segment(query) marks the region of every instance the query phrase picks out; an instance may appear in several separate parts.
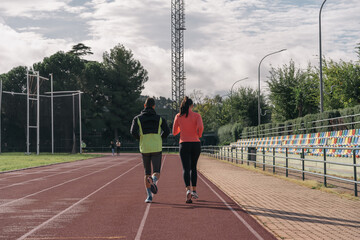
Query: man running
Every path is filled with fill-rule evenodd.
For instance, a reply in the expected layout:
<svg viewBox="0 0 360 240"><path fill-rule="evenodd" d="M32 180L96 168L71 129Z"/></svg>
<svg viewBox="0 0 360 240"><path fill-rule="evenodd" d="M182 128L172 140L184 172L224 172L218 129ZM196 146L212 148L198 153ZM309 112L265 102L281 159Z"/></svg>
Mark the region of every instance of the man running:
<svg viewBox="0 0 360 240"><path fill-rule="evenodd" d="M170 131L165 119L156 114L155 109L155 102L154 98L147 98L144 105L144 108L140 114L133 119L131 128L130 133L137 139L141 141L139 143L140 151L142 154L143 163L145 171L145 176L144 181L146 189L147 194L146 203L152 203L152 193L156 194L158 190L156 184L160 177L160 173L162 154L162 139L164 139L169 135ZM153 168L153 173L151 176L151 163Z"/></svg>

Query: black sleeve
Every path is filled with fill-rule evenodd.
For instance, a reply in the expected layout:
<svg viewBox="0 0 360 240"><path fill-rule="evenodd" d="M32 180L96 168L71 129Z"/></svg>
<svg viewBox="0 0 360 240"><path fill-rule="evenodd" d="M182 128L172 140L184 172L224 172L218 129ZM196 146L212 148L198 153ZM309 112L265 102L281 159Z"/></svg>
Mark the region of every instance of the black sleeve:
<svg viewBox="0 0 360 240"><path fill-rule="evenodd" d="M139 128L137 121L137 118L135 117L132 122L132 123L131 127L130 132L135 139L140 139Z"/></svg>
<svg viewBox="0 0 360 240"><path fill-rule="evenodd" d="M170 130L168 126L167 122L163 117L162 120L161 128L163 132L162 132L161 136L163 139L167 138L170 133Z"/></svg>

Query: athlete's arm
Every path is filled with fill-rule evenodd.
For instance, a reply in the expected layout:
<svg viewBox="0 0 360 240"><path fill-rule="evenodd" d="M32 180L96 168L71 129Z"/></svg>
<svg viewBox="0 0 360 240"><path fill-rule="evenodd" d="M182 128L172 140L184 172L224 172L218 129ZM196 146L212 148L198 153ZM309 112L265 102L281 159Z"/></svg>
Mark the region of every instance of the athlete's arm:
<svg viewBox="0 0 360 240"><path fill-rule="evenodd" d="M136 118L134 118L132 122L132 123L131 127L130 132L133 136L136 139L140 139L139 129Z"/></svg>
<svg viewBox="0 0 360 240"><path fill-rule="evenodd" d="M174 136L180 133L180 129L178 121L178 115L176 115L174 121L172 132Z"/></svg>

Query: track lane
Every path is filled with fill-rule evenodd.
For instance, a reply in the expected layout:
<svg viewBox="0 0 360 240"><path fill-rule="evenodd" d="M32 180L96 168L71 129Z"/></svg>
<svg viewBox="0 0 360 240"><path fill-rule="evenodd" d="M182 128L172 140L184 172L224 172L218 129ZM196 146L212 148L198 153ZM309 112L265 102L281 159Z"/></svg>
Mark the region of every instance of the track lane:
<svg viewBox="0 0 360 240"><path fill-rule="evenodd" d="M46 181L42 181L35 185L29 184L31 185L19 185L17 189L10 191L6 191L1 194L3 201L0 205L0 209L6 206L27 198L31 197L36 195L56 188L78 180L95 174L104 171L113 167L127 163L129 161L123 161L98 169L98 167L93 169L89 169L89 173L84 174L80 176L77 175L80 173L75 172L71 175L61 176L62 178L55 179L51 181L50 180Z"/></svg>
<svg viewBox="0 0 360 240"><path fill-rule="evenodd" d="M130 172L141 164L140 162L133 167L123 173L105 184L88 195L81 199L64 210L60 212L51 218L46 221L42 223L37 226L20 237L19 236L18 240L22 240L33 234L48 224L53 221L60 216L67 213L70 210L81 204L83 202L89 198L105 188L117 180L122 177L126 174ZM89 232L89 229L87 229L86 232Z"/></svg>
<svg viewBox="0 0 360 240"><path fill-rule="evenodd" d="M159 186L159 194L155 198L150 208L148 217L142 234L141 239L216 239L253 239L257 240L266 239L276 239L273 235L266 230L227 196L223 193L213 184L208 181L200 174L199 175L197 187L200 198L191 204L185 204L185 188L182 177L182 168L179 156L172 155L168 160L162 172L162 180ZM240 216L245 221L240 221L236 214Z"/></svg>
<svg viewBox="0 0 360 240"><path fill-rule="evenodd" d="M33 177L32 175L43 174L58 172L63 170L72 169L76 169L78 165L79 166L84 166L84 163L90 164L97 163L99 158L100 159L105 158L109 159L109 161L116 160L120 159L119 156L113 156L104 154L104 156L102 157L92 158L81 160L70 162L56 163L56 164L40 166L32 168L22 169L12 171L8 172L0 172L0 186L5 181L11 179L10 181L14 182L15 177L16 178L23 178L27 179ZM132 155L123 154L122 157L125 156L130 156Z"/></svg>
<svg viewBox="0 0 360 240"><path fill-rule="evenodd" d="M10 179L13 180L10 182L8 177L5 182L1 183L1 185L5 185L0 187L0 191L1 190L16 186L30 183L35 181L44 180L47 178L54 177L60 175L69 173L80 170L85 168L89 168L95 166L101 165L102 163L97 162L90 165L83 166L78 164L76 165L68 166L64 167L60 167L56 169L51 169L40 171L38 171L34 173L28 173L32 175L31 176L27 175L23 176L20 176L24 178L19 181L14 181L14 179ZM76 167L78 166L82 166L83 167L78 168ZM110 161L115 163L115 160Z"/></svg>
<svg viewBox="0 0 360 240"><path fill-rule="evenodd" d="M96 173L73 182L71 185L67 184L62 185L37 194L34 196L19 200L15 203L8 204L7 206L0 207L0 222L2 223L0 226L0 239L15 239L14 235L18 237L23 231L28 231L52 217L65 209L97 189L102 186L101 184L108 182L112 179L135 165L139 165L141 159L137 156L132 156L133 160L122 163L115 167L107 167L107 170Z"/></svg>
<svg viewBox="0 0 360 240"><path fill-rule="evenodd" d="M199 174L198 184L199 200L194 200L194 204L185 204L185 189L182 178L182 169L179 155L168 155L163 162L163 167L159 184L159 193L154 195L153 204L144 204L146 196L143 184L144 171L141 162L141 155L133 153L134 160L78 180L41 193L12 205L0 209L0 239L35 239L39 240L72 239L135 239L139 233L139 239L259 239L276 239L250 216L228 197L202 176ZM260 237L256 236L236 215L237 213ZM138 233L143 219L143 230ZM147 216L144 220L144 214L148 208ZM77 173L84 172L85 168Z"/></svg>

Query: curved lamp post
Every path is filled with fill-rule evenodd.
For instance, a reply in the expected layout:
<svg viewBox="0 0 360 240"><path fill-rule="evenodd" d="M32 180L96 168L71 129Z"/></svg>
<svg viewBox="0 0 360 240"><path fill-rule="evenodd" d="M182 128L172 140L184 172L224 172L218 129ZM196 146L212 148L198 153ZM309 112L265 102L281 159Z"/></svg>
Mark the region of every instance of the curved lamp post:
<svg viewBox="0 0 360 240"><path fill-rule="evenodd" d="M258 68L258 125L262 124L261 123L261 116L260 99L260 66L263 60L267 57L274 54L279 53L288 49L284 49L274 52L268 54L263 57L260 62Z"/></svg>
<svg viewBox="0 0 360 240"><path fill-rule="evenodd" d="M324 5L327 0L324 0L321 6L319 13L319 53L319 69L320 87L320 112L323 112L323 87L322 70L322 46L321 29L321 15L322 9Z"/></svg>
<svg viewBox="0 0 360 240"><path fill-rule="evenodd" d="M242 79L241 79L234 82L231 88L230 95L230 99L231 107L232 109L232 94L234 85L239 82L245 80L249 78L247 77ZM231 121L233 122L233 114L231 117Z"/></svg>
<svg viewBox="0 0 360 240"><path fill-rule="evenodd" d="M248 77L241 79L234 82L231 88L230 94L232 97L232 92L234 85L238 82L248 79Z"/></svg>

